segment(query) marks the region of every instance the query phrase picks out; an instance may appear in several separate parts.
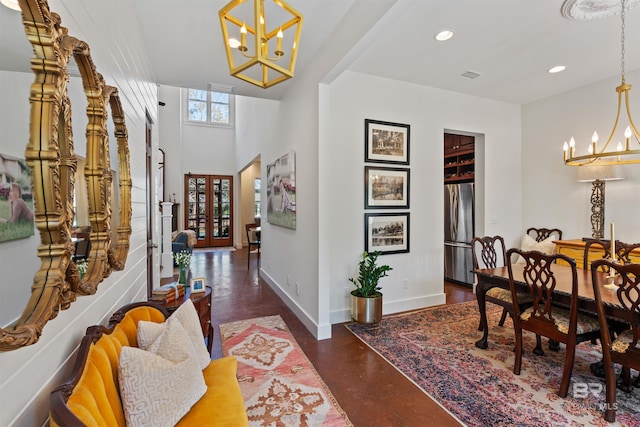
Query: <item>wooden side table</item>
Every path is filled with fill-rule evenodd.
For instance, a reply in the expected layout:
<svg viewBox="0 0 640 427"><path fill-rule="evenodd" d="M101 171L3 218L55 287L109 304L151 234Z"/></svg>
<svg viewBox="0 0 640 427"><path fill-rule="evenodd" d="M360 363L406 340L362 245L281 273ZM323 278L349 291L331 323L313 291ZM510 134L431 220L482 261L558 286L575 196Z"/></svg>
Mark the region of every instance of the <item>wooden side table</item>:
<svg viewBox="0 0 640 427"><path fill-rule="evenodd" d="M574 240L563 240L555 241L556 248L556 252L567 255L576 261L577 268L582 268L584 263L584 250L586 242L584 240L576 239ZM604 251L601 246L595 245L590 248L589 255L589 266L592 261L604 257ZM640 250L637 249L631 252L631 258L634 263L640 263ZM568 265L563 260L558 260L558 264Z"/></svg>
<svg viewBox="0 0 640 427"><path fill-rule="evenodd" d="M191 288L187 287L185 294L182 298L166 303L158 301L153 301L158 303L168 310L170 315L188 299L191 299L200 320L203 334L207 340L207 349L211 355L214 334L214 330L211 321L211 314L212 291L211 287L207 286L205 292L191 293Z"/></svg>

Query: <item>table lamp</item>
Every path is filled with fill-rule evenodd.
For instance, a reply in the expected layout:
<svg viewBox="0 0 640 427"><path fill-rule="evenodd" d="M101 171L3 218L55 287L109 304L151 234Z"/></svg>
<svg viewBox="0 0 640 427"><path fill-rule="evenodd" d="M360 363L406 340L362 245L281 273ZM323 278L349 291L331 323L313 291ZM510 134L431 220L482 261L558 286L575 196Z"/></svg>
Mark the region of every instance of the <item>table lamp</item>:
<svg viewBox="0 0 640 427"><path fill-rule="evenodd" d="M624 179L622 167L611 165L601 165L596 161L590 164L578 167L577 174L577 180L580 182L592 182L591 205L591 213L590 220L592 228L592 238L597 239L604 239L605 209L605 181Z"/></svg>

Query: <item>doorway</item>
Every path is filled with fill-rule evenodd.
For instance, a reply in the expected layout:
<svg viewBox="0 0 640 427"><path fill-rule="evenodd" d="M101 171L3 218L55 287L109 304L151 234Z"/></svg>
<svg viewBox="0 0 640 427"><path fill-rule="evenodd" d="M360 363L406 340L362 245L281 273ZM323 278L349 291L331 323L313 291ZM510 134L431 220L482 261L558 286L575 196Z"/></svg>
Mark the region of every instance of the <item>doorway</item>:
<svg viewBox="0 0 640 427"><path fill-rule="evenodd" d="M152 290L154 286L154 277L153 273L154 261L154 250L158 247L153 242L153 223L152 218L154 212L153 196L154 192L152 188L152 176L155 172L155 168L152 167L152 120L148 111L146 111L145 130L146 162L146 180L145 184L146 194L146 204L147 256L147 298L151 299Z"/></svg>
<svg viewBox="0 0 640 427"><path fill-rule="evenodd" d="M233 242L233 177L218 175L191 175L185 175L185 229L195 230L196 236L196 247L213 247L232 246Z"/></svg>

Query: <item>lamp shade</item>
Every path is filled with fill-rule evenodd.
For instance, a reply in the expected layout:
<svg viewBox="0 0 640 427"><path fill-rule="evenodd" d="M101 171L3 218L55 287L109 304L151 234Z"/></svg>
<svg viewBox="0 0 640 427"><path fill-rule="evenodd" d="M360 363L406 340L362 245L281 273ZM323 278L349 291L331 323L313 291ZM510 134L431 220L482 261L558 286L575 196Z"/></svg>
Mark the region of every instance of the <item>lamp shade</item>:
<svg viewBox="0 0 640 427"><path fill-rule="evenodd" d="M581 182L591 182L597 180L607 181L610 180L620 180L624 179L622 166L610 165L602 165L595 162L593 164L581 166L577 170L577 180Z"/></svg>

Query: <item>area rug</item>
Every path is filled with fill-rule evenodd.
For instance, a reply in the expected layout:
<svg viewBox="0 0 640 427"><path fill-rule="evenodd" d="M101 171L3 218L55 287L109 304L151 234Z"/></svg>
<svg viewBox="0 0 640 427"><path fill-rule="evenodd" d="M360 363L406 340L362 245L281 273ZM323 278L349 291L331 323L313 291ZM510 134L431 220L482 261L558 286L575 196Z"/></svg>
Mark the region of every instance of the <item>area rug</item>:
<svg viewBox="0 0 640 427"><path fill-rule="evenodd" d="M220 325L223 354L236 356L238 363L238 377L247 410L250 426L259 427L313 427L318 426L333 427L352 426L350 421L295 340L280 316L276 315L229 323Z"/></svg>
<svg viewBox="0 0 640 427"><path fill-rule="evenodd" d="M524 331L524 349L521 374L517 376L513 374L515 340L511 319L507 320L503 327L497 326L502 308L491 304L487 305L489 331L489 348L485 350L477 349L473 343L482 335L478 330L479 316L476 301L385 317L379 325L347 324L347 328L467 426L580 426L585 425L608 426L640 426L640 389L636 388L630 393L617 391L617 415L615 424L606 423L600 410L605 404L604 380L591 375L589 365L601 359L600 344L583 343L578 346L568 398L564 399L556 395L562 376L562 367L565 353L563 344L559 352L548 351L547 340L543 339L545 356L537 356L532 353L536 336Z"/></svg>

